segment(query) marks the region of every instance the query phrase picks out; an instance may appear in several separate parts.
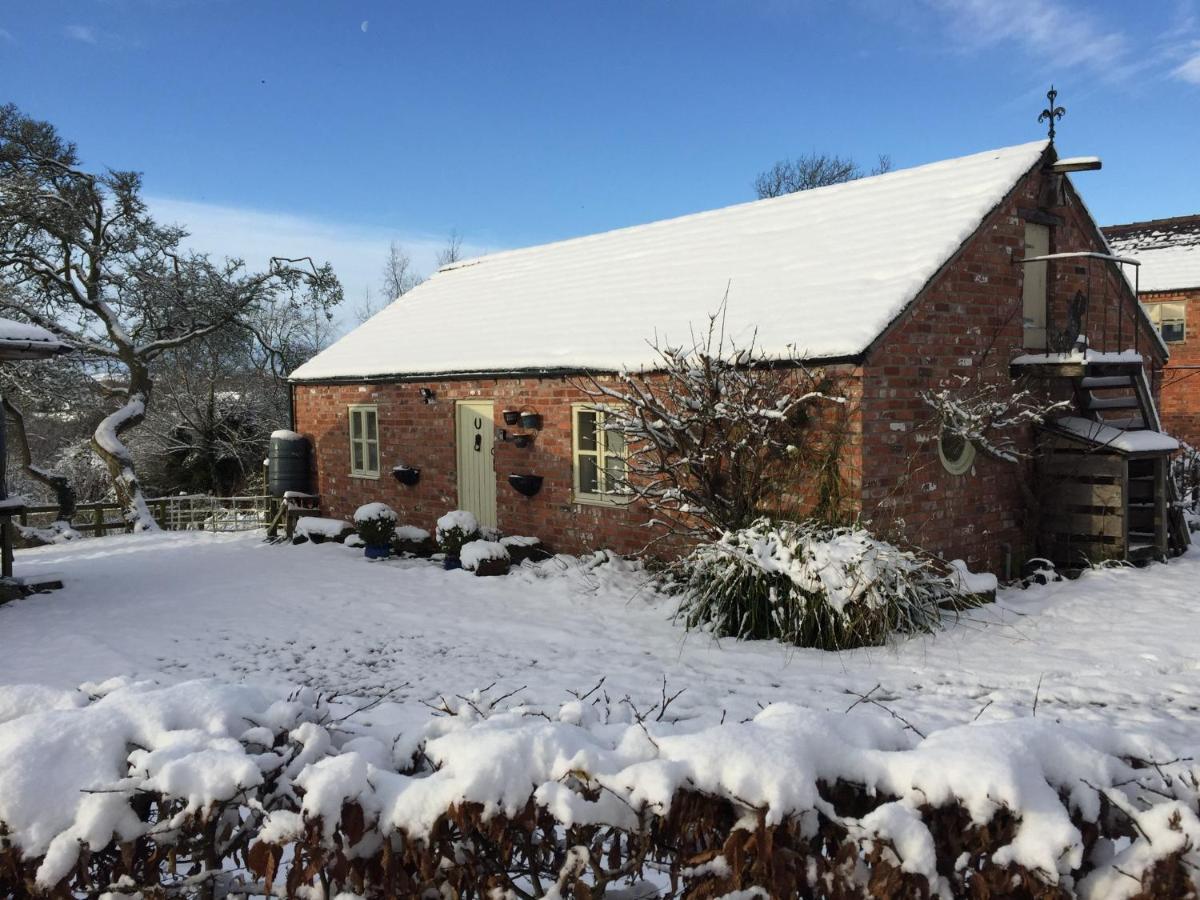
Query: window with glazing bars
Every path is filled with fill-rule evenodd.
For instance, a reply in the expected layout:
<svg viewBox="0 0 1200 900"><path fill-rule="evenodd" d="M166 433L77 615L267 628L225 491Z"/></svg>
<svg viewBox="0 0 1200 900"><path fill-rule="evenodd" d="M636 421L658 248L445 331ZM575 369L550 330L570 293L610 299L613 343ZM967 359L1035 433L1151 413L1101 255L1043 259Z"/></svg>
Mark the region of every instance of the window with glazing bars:
<svg viewBox="0 0 1200 900"><path fill-rule="evenodd" d="M380 455L377 408L373 406L349 406L351 475L378 477L380 472Z"/></svg>
<svg viewBox="0 0 1200 900"><path fill-rule="evenodd" d="M600 502L611 502L622 496L626 472L625 445L622 435L605 429L606 411L594 407L576 406L573 410L574 493L577 500Z"/></svg>

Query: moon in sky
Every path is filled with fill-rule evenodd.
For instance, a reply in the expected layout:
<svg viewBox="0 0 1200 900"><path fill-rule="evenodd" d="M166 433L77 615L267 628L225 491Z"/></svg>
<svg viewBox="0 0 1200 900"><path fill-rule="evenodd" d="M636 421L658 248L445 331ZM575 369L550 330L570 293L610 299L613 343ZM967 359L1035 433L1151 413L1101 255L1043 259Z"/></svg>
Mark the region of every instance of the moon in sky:
<svg viewBox="0 0 1200 900"><path fill-rule="evenodd" d="M363 20L360 27L362 32L366 33L368 30L369 24L368 20Z"/></svg>

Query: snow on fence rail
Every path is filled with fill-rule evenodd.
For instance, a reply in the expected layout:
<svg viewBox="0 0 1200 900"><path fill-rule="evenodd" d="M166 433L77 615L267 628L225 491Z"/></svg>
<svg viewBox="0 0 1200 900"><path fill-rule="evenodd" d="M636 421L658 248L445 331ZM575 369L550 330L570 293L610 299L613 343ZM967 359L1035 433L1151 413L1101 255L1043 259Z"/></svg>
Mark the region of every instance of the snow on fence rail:
<svg viewBox="0 0 1200 900"><path fill-rule="evenodd" d="M586 898L644 896L696 898L1006 896L1103 899L1193 896L1200 867L1200 766L1150 736L1102 726L1073 727L1036 717L947 727L925 737L867 706L836 713L774 703L751 719L703 728L671 719L668 700L639 711L628 698L612 703L599 686L556 709L521 706L512 693L490 702L487 690L431 704L437 715L408 732L367 731L354 714L305 689L282 698L248 686L194 681L168 686L119 682L60 692L28 685L0 688L0 896L195 896L417 896Z"/></svg>
<svg viewBox="0 0 1200 900"><path fill-rule="evenodd" d="M148 499L147 503L155 519L163 529L172 530L245 531L266 528L278 510L280 500L270 495L252 495L229 497L195 494ZM123 515L123 508L117 502L95 502L78 504L72 528L80 533L103 536L111 532L127 532L131 530ZM48 527L54 520L58 511L56 506L27 506L16 519L22 527Z"/></svg>

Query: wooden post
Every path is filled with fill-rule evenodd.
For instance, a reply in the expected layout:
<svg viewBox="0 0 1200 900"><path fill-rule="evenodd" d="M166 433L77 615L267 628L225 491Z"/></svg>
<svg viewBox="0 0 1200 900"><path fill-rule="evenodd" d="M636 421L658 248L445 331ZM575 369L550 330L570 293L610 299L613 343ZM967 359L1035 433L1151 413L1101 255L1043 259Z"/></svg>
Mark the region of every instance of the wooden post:
<svg viewBox="0 0 1200 900"><path fill-rule="evenodd" d="M101 537L106 534L104 511L104 506L101 502L94 510L94 536Z"/></svg>
<svg viewBox="0 0 1200 900"><path fill-rule="evenodd" d="M1169 534L1167 485L1167 475L1168 457L1160 457L1154 461L1155 471L1155 541L1158 552L1163 560L1167 559Z"/></svg>
<svg viewBox="0 0 1200 900"><path fill-rule="evenodd" d="M2 560L0 560L0 574L5 578L11 578L13 574L13 541L11 517L5 516L2 521L3 536L1 541L2 547Z"/></svg>

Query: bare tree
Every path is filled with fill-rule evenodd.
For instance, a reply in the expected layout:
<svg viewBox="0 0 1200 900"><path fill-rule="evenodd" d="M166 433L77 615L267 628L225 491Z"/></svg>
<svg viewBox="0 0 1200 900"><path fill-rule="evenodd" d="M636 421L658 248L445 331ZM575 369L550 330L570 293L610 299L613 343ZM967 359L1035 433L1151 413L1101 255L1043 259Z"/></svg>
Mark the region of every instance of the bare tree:
<svg viewBox="0 0 1200 900"><path fill-rule="evenodd" d="M452 229L447 239L446 245L438 253L436 259L439 268L459 261L462 257L462 246L463 240L457 229Z"/></svg>
<svg viewBox="0 0 1200 900"><path fill-rule="evenodd" d="M857 180L867 175L878 175L892 170L891 158L886 155L879 155L877 164L869 172L864 172L858 163L848 157L841 157L834 154L814 152L791 159L780 160L769 169L759 174L754 183L756 194L761 199Z"/></svg>
<svg viewBox="0 0 1200 900"><path fill-rule="evenodd" d="M208 256L183 250L186 230L160 225L150 217L141 194L141 176L138 172L107 169L98 175L81 170L75 145L62 139L51 124L30 119L12 105L0 107L0 275L10 287L0 306L72 343L86 355L118 366L125 376L109 392L118 405L98 424L91 446L107 465L116 495L135 530L155 529L124 435L143 421L153 391L153 365L163 354L224 329L236 328L273 307L317 309L328 315L330 307L341 299L341 289L328 264L318 268L312 261L274 258L265 272L247 272L241 260L212 261Z"/></svg>
<svg viewBox="0 0 1200 900"><path fill-rule="evenodd" d="M385 300L382 304L376 300L371 291L370 287L365 287L362 301L354 306L352 311L356 322L362 324L382 310L386 304Z"/></svg>
<svg viewBox="0 0 1200 900"><path fill-rule="evenodd" d="M386 304L402 296L422 282L423 278L413 267L410 256L399 242L391 241L382 274L381 290Z"/></svg>
<svg viewBox="0 0 1200 900"><path fill-rule="evenodd" d="M823 442L819 405L846 403L823 371L807 369L793 352L784 359L768 358L752 338L746 347L739 346L724 333L724 309L710 317L706 331L685 347L668 347L657 341L651 343L657 361L646 370L626 371L611 381L594 376L578 385L604 412L604 429L626 447L618 462L605 468L619 491L648 508L655 523L666 527L670 533L709 538L746 526L763 514L765 505L792 489L797 467L810 470L814 442Z"/></svg>

